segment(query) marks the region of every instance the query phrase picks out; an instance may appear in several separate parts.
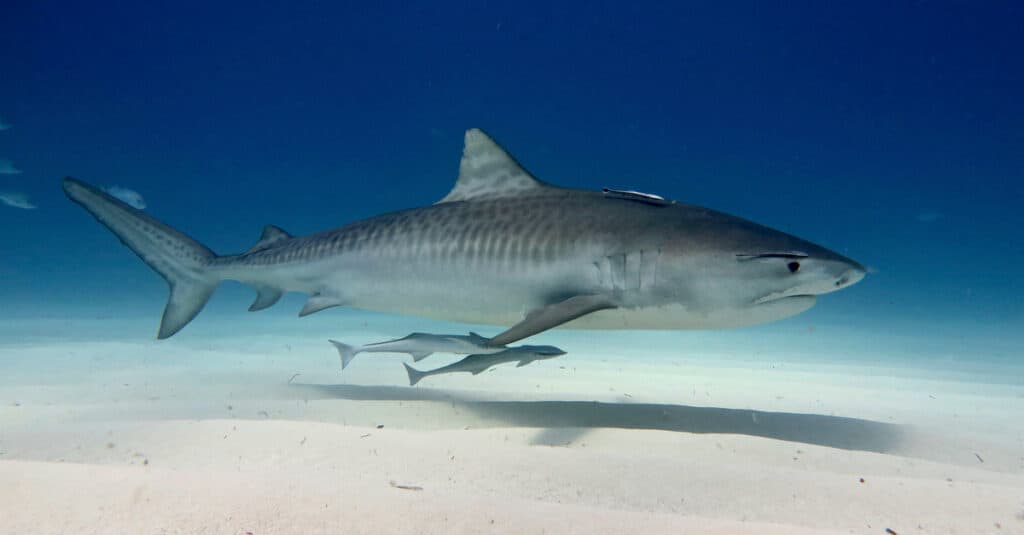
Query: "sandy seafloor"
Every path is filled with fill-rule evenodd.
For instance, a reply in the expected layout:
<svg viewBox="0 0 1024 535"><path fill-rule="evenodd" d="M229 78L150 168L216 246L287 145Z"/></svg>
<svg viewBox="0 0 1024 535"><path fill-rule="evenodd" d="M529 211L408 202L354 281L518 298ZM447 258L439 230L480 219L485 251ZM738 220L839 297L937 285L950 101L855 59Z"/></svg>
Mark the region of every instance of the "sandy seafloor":
<svg viewBox="0 0 1024 535"><path fill-rule="evenodd" d="M430 377L408 388L401 355L361 354L343 374L328 337L361 344L417 332L465 332L470 326L339 309L298 320L289 309L250 314L213 305L176 338L153 341L160 307L109 315L72 314L0 321L0 532L9 533L666 533L900 533L1024 533L1024 368L1017 340L960 334L954 329L884 331L817 325L799 318L757 328L710 332L553 331L530 340L562 347L569 355L519 368L509 364L476 377L465 374ZM417 365L427 369L455 359L437 354Z"/></svg>

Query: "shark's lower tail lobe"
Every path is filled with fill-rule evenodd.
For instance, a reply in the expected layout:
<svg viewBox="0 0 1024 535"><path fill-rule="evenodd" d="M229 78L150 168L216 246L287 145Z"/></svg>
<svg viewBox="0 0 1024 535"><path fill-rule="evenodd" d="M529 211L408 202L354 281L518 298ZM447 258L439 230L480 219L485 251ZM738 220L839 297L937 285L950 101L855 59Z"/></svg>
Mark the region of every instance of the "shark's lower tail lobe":
<svg viewBox="0 0 1024 535"><path fill-rule="evenodd" d="M208 266L216 256L212 251L184 234L175 230L144 213L95 187L67 176L62 184L67 197L85 209L110 230L129 248L168 282L170 289L170 296L164 311L158 335L158 339L165 339L176 333L194 318L204 306L221 280L211 272Z"/></svg>

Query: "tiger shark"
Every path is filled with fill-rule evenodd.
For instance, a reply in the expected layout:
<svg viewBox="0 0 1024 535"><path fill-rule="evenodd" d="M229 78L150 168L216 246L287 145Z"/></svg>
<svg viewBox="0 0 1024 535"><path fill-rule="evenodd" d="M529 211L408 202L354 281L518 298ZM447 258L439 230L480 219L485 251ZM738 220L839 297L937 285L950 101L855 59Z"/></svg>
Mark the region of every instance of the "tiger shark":
<svg viewBox="0 0 1024 535"><path fill-rule="evenodd" d="M556 327L580 329L703 329L736 327L772 321L798 314L816 304L816 296L849 287L865 277L865 268L855 261L798 237L714 210L635 191L573 189L550 184L534 177L482 130L467 130L458 178L451 192L432 205L391 212L307 236L294 236L268 224L256 244L241 254L218 255L198 242L98 188L70 177L63 180L65 195L83 207L169 283L170 293L156 338L165 339L177 333L200 312L221 280L236 280L253 286L258 293L249 310L262 310L275 304L286 291L309 294L300 316L339 306L506 327L486 343L496 348Z"/></svg>

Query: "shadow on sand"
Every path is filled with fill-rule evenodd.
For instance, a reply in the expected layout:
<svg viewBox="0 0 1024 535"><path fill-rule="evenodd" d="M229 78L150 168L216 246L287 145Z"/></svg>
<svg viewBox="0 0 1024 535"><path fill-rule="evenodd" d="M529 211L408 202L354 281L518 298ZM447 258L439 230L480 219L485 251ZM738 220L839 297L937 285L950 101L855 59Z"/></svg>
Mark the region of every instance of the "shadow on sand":
<svg viewBox="0 0 1024 535"><path fill-rule="evenodd" d="M895 453L904 434L903 426L860 419L834 416L664 404L594 402L582 401L498 401L474 399L461 393L434 389L386 386L330 385L292 384L317 397L356 400L446 402L482 417L496 420L507 426L546 428L533 442L540 444L558 445L570 442L592 428L612 428L656 430L695 433L740 434L844 449L882 453Z"/></svg>

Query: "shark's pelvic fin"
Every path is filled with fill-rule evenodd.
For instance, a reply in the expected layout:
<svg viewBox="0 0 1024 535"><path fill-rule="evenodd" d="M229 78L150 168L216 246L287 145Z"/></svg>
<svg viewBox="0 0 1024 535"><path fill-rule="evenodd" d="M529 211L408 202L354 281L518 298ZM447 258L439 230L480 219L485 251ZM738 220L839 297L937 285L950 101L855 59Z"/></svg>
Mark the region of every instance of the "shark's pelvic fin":
<svg viewBox="0 0 1024 535"><path fill-rule="evenodd" d="M258 293L255 300L248 309L250 311L258 311L268 308L276 303L281 299L283 292L279 289L268 286L257 286L256 289Z"/></svg>
<svg viewBox="0 0 1024 535"><path fill-rule="evenodd" d="M246 254L250 254L267 248L279 241L292 238L290 234L278 227L273 225L266 225L263 230L259 240L250 249L246 251Z"/></svg>
<svg viewBox="0 0 1024 535"><path fill-rule="evenodd" d="M410 354L415 362L417 362L432 355L432 352L415 352Z"/></svg>
<svg viewBox="0 0 1024 535"><path fill-rule="evenodd" d="M535 178L490 137L482 131L474 128L466 131L464 149L460 165L459 176L453 189L439 203L503 198L540 192L554 187Z"/></svg>
<svg viewBox="0 0 1024 535"><path fill-rule="evenodd" d="M616 308L617 304L609 296L599 295L578 295L531 312L520 322L489 340L486 344L491 347L503 346L557 326L593 312L606 309Z"/></svg>
<svg viewBox="0 0 1024 535"><path fill-rule="evenodd" d="M310 296L299 314L300 318L332 307L344 305L344 302L339 298L335 296L320 294L319 293Z"/></svg>
<svg viewBox="0 0 1024 535"><path fill-rule="evenodd" d="M167 281L170 288L170 296L164 311L158 335L159 340L168 338L180 330L200 312L219 283L219 278L210 272L209 265L217 257L212 251L186 235L162 223L156 219L95 187L68 176L62 183L65 194L74 202L80 205L117 236L124 244Z"/></svg>

